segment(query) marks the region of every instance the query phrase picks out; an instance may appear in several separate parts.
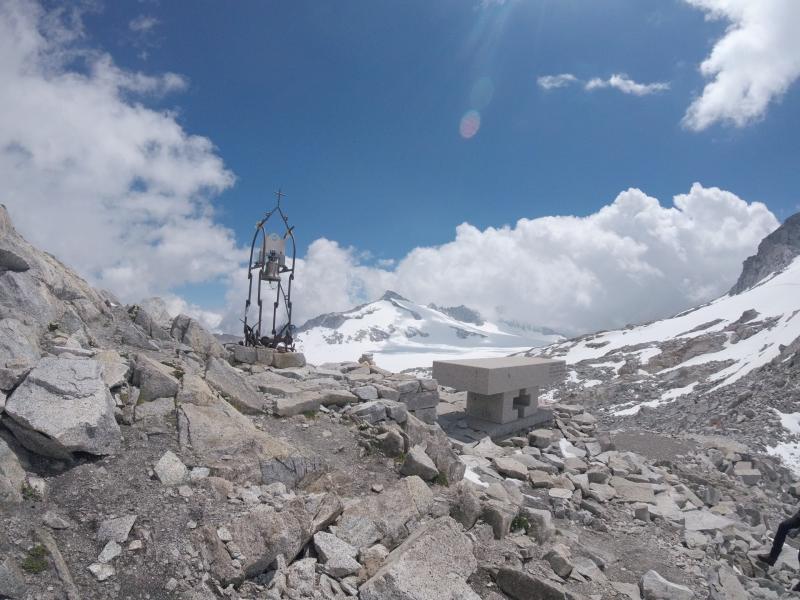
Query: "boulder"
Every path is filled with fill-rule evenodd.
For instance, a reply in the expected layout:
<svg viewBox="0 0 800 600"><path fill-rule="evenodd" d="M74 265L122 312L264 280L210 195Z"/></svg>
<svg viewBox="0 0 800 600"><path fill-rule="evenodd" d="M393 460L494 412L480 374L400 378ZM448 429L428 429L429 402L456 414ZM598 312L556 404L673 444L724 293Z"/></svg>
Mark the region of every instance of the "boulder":
<svg viewBox="0 0 800 600"><path fill-rule="evenodd" d="M94 358L99 362L102 368L102 377L107 386L111 389L119 387L126 383L131 370L130 363L114 350L101 350L95 354Z"/></svg>
<svg viewBox="0 0 800 600"><path fill-rule="evenodd" d="M314 534L313 543L320 561L324 566L325 572L334 577L339 578L352 574L358 571L362 567L356 559L358 554L358 550L332 534L324 532L319 532Z"/></svg>
<svg viewBox="0 0 800 600"><path fill-rule="evenodd" d="M473 446L465 446L463 452L465 454L491 459L492 458L504 456L508 453L506 449L494 443L490 437L486 436L480 440Z"/></svg>
<svg viewBox="0 0 800 600"><path fill-rule="evenodd" d="M685 527L686 531L713 531L723 529L734 524L732 520L707 510L693 510L681 513L684 519Z"/></svg>
<svg viewBox="0 0 800 600"><path fill-rule="evenodd" d="M26 477L26 474L15 454L4 440L0 437L0 506L8 504L18 503L22 501L21 489Z"/></svg>
<svg viewBox="0 0 800 600"><path fill-rule="evenodd" d="M249 414L257 414L263 412L268 403L264 395L245 379L243 373L218 357L211 357L207 365L205 376L207 383L224 397L229 403L242 412Z"/></svg>
<svg viewBox="0 0 800 600"><path fill-rule="evenodd" d="M568 596L564 590L556 584L529 573L513 568L503 567L498 570L496 577L496 582L499 588L508 596L514 600L567 600Z"/></svg>
<svg viewBox="0 0 800 600"><path fill-rule="evenodd" d="M287 417L309 412L315 412L320 409L321 401L321 395L316 392L304 392L294 396L277 398L275 401L275 414L282 417Z"/></svg>
<svg viewBox="0 0 800 600"><path fill-rule="evenodd" d="M709 600L749 600L750 596L738 578L735 572L729 566L721 565L716 569L710 570L708 575L709 591Z"/></svg>
<svg viewBox="0 0 800 600"><path fill-rule="evenodd" d="M163 327L155 317L144 307L140 305L131 305L127 307L128 314L133 323L139 327L148 337L160 340L169 340L170 336L167 329Z"/></svg>
<svg viewBox="0 0 800 600"><path fill-rule="evenodd" d="M28 588L24 575L11 556L0 558L0 598L8 598L14 600L20 600L27 596Z"/></svg>
<svg viewBox="0 0 800 600"><path fill-rule="evenodd" d="M408 535L410 527L430 512L433 502L433 494L423 480L415 475L403 479L379 494L363 498L347 506L341 516L333 532L338 537L360 550L380 542L388 548L393 548Z"/></svg>
<svg viewBox="0 0 800 600"><path fill-rule="evenodd" d="M462 481L457 486L455 496L451 502L450 515L466 529L471 529L475 524L480 516L482 511L482 507L480 499L476 491L469 483Z"/></svg>
<svg viewBox="0 0 800 600"><path fill-rule="evenodd" d="M450 441L438 425L434 425L435 430L433 435L427 439L425 452L432 460L440 474L444 475L447 485L455 484L463 479L466 470L466 466L459 458L450 445Z"/></svg>
<svg viewBox="0 0 800 600"><path fill-rule="evenodd" d="M197 375L186 373L182 379L180 389L176 397L176 401L178 405L185 404L191 404L199 406L209 406L218 402L219 398L210 388L204 379Z"/></svg>
<svg viewBox="0 0 800 600"><path fill-rule="evenodd" d="M378 400L378 390L374 386L370 385L366 385L352 388L352 393L361 401Z"/></svg>
<svg viewBox="0 0 800 600"><path fill-rule="evenodd" d="M179 485L186 482L190 476L187 468L177 455L170 451L166 451L159 460L154 467L154 471L159 480L163 485L170 486Z"/></svg>
<svg viewBox="0 0 800 600"><path fill-rule="evenodd" d="M136 426L149 434L156 433L171 434L175 432L176 415L175 402L174 398L161 398L149 402L139 403L133 407Z"/></svg>
<svg viewBox="0 0 800 600"><path fill-rule="evenodd" d="M640 581L640 589L643 600L691 600L695 598L694 592L685 586L673 583L664 578L654 570L650 570L643 575Z"/></svg>
<svg viewBox="0 0 800 600"><path fill-rule="evenodd" d="M535 538L540 544L544 544L555 537L556 531L552 521L552 514L547 510L532 508L523 506L520 512L521 516L528 521L528 535Z"/></svg>
<svg viewBox="0 0 800 600"><path fill-rule="evenodd" d="M355 405L350 413L352 417L363 421L369 424L373 425L386 419L387 417L386 407L383 401L374 400Z"/></svg>
<svg viewBox="0 0 800 600"><path fill-rule="evenodd" d="M509 503L496 499L492 499L483 504L482 519L491 526L495 539L503 539L510 531L512 523L518 512L516 507Z"/></svg>
<svg viewBox="0 0 800 600"><path fill-rule="evenodd" d="M204 356L209 356L222 357L227 356L228 353L219 341L210 333L206 330L194 319L184 314L179 314L172 322L170 334L176 340L191 347L196 352Z"/></svg>
<svg viewBox="0 0 800 600"><path fill-rule="evenodd" d="M337 389L324 389L321 394L321 404L325 406L346 406L344 405L355 403L359 401L358 397L350 391Z"/></svg>
<svg viewBox="0 0 800 600"><path fill-rule="evenodd" d="M171 328L173 318L170 314L166 303L161 297L150 297L139 302L140 307L147 311L152 320L161 328L168 332Z"/></svg>
<svg viewBox="0 0 800 600"><path fill-rule="evenodd" d="M427 481L431 481L437 477L438 471L432 459L425 454L425 449L418 445L411 448L408 452L402 466L401 465L400 471L403 475L410 476L416 475Z"/></svg>
<svg viewBox="0 0 800 600"><path fill-rule="evenodd" d="M175 370L143 354L137 354L133 368L132 384L140 388L140 401L149 401L157 398L172 397L176 396L180 386Z"/></svg>
<svg viewBox="0 0 800 600"><path fill-rule="evenodd" d="M566 580L570 575L574 567L570 560L570 554L568 549L562 544L556 544L543 557L550 565L554 572L561 578Z"/></svg>
<svg viewBox="0 0 800 600"><path fill-rule="evenodd" d="M465 535L457 522L446 516L437 519L425 526L418 529L402 544L389 554L383 566L359 590L360 600L480 600L478 596L465 581L477 569L477 562L473 554L472 541Z"/></svg>
<svg viewBox="0 0 800 600"><path fill-rule="evenodd" d="M523 464L511 457L497 457L493 459L494 468L500 473L508 477L522 480L526 480L528 476L528 468Z"/></svg>
<svg viewBox="0 0 800 600"><path fill-rule="evenodd" d="M2 367L2 359L0 359L0 391L6 392L8 394L21 383L30 371L33 366Z"/></svg>
<svg viewBox="0 0 800 600"><path fill-rule="evenodd" d="M9 427L23 446L36 453L54 458L69 459L72 452L85 452L97 455L111 454L119 448L121 433L114 417L114 401L102 377L102 368L96 360L46 357L40 360L26 378L7 400L4 423Z"/></svg>
<svg viewBox="0 0 800 600"><path fill-rule="evenodd" d="M41 356L41 350L39 346L36 333L32 328L13 318L1 318L0 323L0 366L4 367L8 364L16 362L31 364L35 363ZM0 288L0 298L3 292Z"/></svg>
<svg viewBox="0 0 800 600"><path fill-rule="evenodd" d="M363 565L365 569L367 577L371 579L384 563L390 552L381 544L377 544L366 549L359 553L359 560Z"/></svg>
<svg viewBox="0 0 800 600"><path fill-rule="evenodd" d="M225 585L237 584L262 572L281 555L288 562L292 561L310 540L315 532L315 524L320 524L314 512L299 497L284 504L281 512L268 505L259 505L224 524L225 540L217 532L223 528L207 525L199 528L195 535L205 563L209 566L210 574ZM233 560L229 548L235 547L238 558Z"/></svg>
<svg viewBox="0 0 800 600"><path fill-rule="evenodd" d="M324 463L314 457L306 457L287 444L256 428L253 423L224 400L216 399L210 404L198 405L184 401L178 408L178 432L183 456L190 453L194 458L193 462L211 467L218 473L232 480L260 480L264 483L282 482L288 485L294 485L309 474L324 469ZM235 455L236 461L226 460Z"/></svg>
<svg viewBox="0 0 800 600"><path fill-rule="evenodd" d="M100 523L96 536L97 540L102 543L106 543L109 541L114 541L121 544L127 540L131 530L137 518L137 515L126 515L128 516L119 517L105 520Z"/></svg>
<svg viewBox="0 0 800 600"><path fill-rule="evenodd" d="M656 500L652 484L635 482L619 477L615 476L610 479L609 484L614 488L616 496L620 501L630 503L641 503L656 504Z"/></svg>
<svg viewBox="0 0 800 600"><path fill-rule="evenodd" d="M553 432L548 429L537 429L529 432L528 436L529 442L532 446L543 449L548 447L553 442Z"/></svg>

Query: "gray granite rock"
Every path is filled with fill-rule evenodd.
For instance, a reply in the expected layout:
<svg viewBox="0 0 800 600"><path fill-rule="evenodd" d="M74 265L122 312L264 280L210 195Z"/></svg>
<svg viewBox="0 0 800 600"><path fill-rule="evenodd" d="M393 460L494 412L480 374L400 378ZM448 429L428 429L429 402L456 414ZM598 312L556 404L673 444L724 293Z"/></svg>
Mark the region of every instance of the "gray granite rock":
<svg viewBox="0 0 800 600"><path fill-rule="evenodd" d="M267 401L264 395L247 380L242 372L232 366L222 359L212 356L208 362L205 377L209 386L217 391L231 404L240 411L247 414L257 414L263 412L267 405Z"/></svg>
<svg viewBox="0 0 800 600"><path fill-rule="evenodd" d="M135 358L132 381L134 385L140 388L140 401L147 401L167 397L175 397L179 389L180 384L175 374L175 370L143 354L138 354Z"/></svg>
<svg viewBox="0 0 800 600"><path fill-rule="evenodd" d="M200 355L222 357L227 356L228 353L216 338L199 324L196 320L184 314L180 314L173 319L170 334L173 338L189 346Z"/></svg>
<svg viewBox="0 0 800 600"><path fill-rule="evenodd" d="M36 453L55 458L69 459L72 452L85 452L98 455L114 453L119 447L121 433L114 417L114 401L102 377L102 369L97 361L89 359L54 358L48 357L40 360L22 383L7 400L5 414L8 418L4 422L24 446Z"/></svg>
<svg viewBox="0 0 800 600"><path fill-rule="evenodd" d="M438 475L438 471L434 463L431 458L427 456L422 446L417 445L411 448L408 452L400 470L403 475L409 476L416 475L427 481L432 481Z"/></svg>
<svg viewBox="0 0 800 600"><path fill-rule="evenodd" d="M640 590L642 594L643 600L693 600L695 596L694 592L685 586L670 582L664 578L654 570L650 570L643 575L640 581Z"/></svg>
<svg viewBox="0 0 800 600"><path fill-rule="evenodd" d="M478 568L472 549L472 542L463 532L460 525L449 517L441 517L418 529L387 557L384 565L359 590L360 600L480 600L478 596L465 581Z"/></svg>

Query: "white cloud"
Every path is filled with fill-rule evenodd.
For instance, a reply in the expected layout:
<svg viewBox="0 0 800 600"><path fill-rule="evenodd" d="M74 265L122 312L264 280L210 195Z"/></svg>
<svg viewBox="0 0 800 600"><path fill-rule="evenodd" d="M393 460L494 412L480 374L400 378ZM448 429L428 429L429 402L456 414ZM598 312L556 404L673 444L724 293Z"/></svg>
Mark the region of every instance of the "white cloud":
<svg viewBox="0 0 800 600"><path fill-rule="evenodd" d="M642 96L664 91L670 89L670 84L665 82L657 82L644 84L634 81L625 74L620 73L611 75L608 79L592 78L583 84L584 89L588 91L605 88L612 88L627 94ZM580 79L569 72L556 75L545 75L537 78L537 85L546 90L563 88L575 84L582 83Z"/></svg>
<svg viewBox="0 0 800 600"><path fill-rule="evenodd" d="M796 0L684 0L688 3L706 12L707 19L721 19L729 21L730 25L724 34L715 44L710 54L700 65L700 72L710 80L699 97L691 104L684 118L684 126L694 130L702 130L718 122L726 122L741 127L763 117L770 103L781 97L800 76L800 2Z"/></svg>
<svg viewBox="0 0 800 600"><path fill-rule="evenodd" d="M561 73L563 74L542 76L537 78L537 84L541 87L546 90L562 88L578 81L578 79L573 75L569 73Z"/></svg>
<svg viewBox="0 0 800 600"><path fill-rule="evenodd" d="M31 1L10 0L0 3L0 146L0 179L3 183L2 198L18 227L31 241L53 253L85 275L95 284L113 290L127 302L166 292L180 286L223 278L238 267L244 256L231 231L215 222L211 199L235 181L208 138L186 133L172 112L145 107L142 95L163 94L182 89L187 83L176 74L150 75L118 68L109 56L80 45L80 21L64 19Z"/></svg>
<svg viewBox="0 0 800 600"><path fill-rule="evenodd" d="M480 230L466 223L457 227L454 241L439 246L414 249L391 270L363 265L355 248L343 248L331 240L316 240L299 266L294 296L297 324L322 312L339 311L378 297L385 289L392 289L422 303L472 306L491 319L502 317L551 327L570 333L620 326L672 314L725 293L736 280L743 260L755 251L760 240L779 225L767 207L759 202L748 203L729 192L695 184L687 194L676 196L672 207L666 207L636 188L622 192L611 204L584 218L564 216L519 220L515 226Z"/></svg>
<svg viewBox="0 0 800 600"><path fill-rule="evenodd" d="M630 94L638 96L642 96L668 90L670 86L667 82L658 82L645 84L639 83L631 79L627 75L621 74L614 74L607 79L593 78L586 83L585 89L590 91L592 90L606 88L614 88L626 94Z"/></svg>
<svg viewBox="0 0 800 600"><path fill-rule="evenodd" d="M0 5L0 180L4 183L2 199L22 233L127 302L155 295L165 295L173 309L192 312L208 325L238 332L244 297L246 252L236 244L233 233L216 221L211 200L234 182L209 139L185 132L171 112L148 109L141 94L163 94L186 86L181 76L134 73L117 67L108 56L81 46L80 22L59 20L31 1L7 0ZM557 217L518 221L513 227L478 229L466 223L457 227L454 240L437 247L416 248L393 266L364 264L364 254L326 239L316 240L299 264L294 297L297 323L321 312L344 309L393 289L421 302L445 305L468 304L491 318L506 317L575 332L656 317L691 306L726 290L738 276L740 263L778 223L762 203L749 204L727 192L697 185L667 208L635 188L621 194L612 204L585 218ZM218 281L226 291L224 322L222 312L189 304L173 294L183 285Z"/></svg>
<svg viewBox="0 0 800 600"><path fill-rule="evenodd" d="M146 15L140 15L129 22L129 27L131 31L142 33L146 33L151 31L160 23L158 19L152 16Z"/></svg>

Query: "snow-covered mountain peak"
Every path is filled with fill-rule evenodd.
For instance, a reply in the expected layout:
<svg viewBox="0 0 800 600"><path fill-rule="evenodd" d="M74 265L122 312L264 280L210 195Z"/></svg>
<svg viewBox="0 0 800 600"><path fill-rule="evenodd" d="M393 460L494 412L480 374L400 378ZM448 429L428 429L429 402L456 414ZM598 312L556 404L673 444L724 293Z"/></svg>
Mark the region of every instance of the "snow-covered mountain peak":
<svg viewBox="0 0 800 600"><path fill-rule="evenodd" d="M313 364L342 359L343 351L353 360L364 352L373 352L379 365L394 370L429 367L433 360L441 359L503 355L523 351L531 346L552 343L564 338L556 334L546 334L533 330L521 332L483 320L477 312L464 306L449 308L418 304L392 291L387 291L376 301L361 305L345 312L324 314L308 321L298 329L298 343Z"/></svg>

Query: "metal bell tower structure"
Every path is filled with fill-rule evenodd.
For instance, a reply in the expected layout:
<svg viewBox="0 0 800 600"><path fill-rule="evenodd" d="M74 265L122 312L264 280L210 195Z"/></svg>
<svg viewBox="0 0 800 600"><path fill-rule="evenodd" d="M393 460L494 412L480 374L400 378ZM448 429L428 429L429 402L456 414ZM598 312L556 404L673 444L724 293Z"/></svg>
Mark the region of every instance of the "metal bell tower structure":
<svg viewBox="0 0 800 600"><path fill-rule="evenodd" d="M279 189L276 193L277 203L256 225L251 247L248 271L248 296L246 301L244 317L244 345L268 347L286 351L294 351L291 292L295 271L296 247L293 231L295 226L290 226L288 219L281 206L281 201L286 195ZM273 303L272 328L268 335L262 335L262 318L263 308L262 287L265 283L268 290L275 291L275 299ZM255 286L256 292L256 301L258 309L257 319L250 325L248 321L249 312ZM267 229L272 217L271 224L277 225L277 231ZM290 254L287 258L287 250Z"/></svg>

